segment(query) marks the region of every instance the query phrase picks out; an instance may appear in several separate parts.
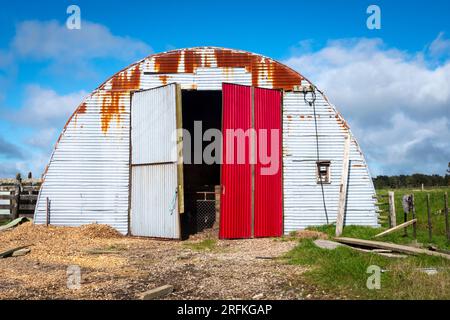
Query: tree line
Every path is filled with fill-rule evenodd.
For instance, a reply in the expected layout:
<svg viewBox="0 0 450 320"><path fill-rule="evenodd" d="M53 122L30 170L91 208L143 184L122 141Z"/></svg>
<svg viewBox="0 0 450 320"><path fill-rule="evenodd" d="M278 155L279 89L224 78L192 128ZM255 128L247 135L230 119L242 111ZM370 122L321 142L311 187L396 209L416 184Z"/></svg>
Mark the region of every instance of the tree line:
<svg viewBox="0 0 450 320"><path fill-rule="evenodd" d="M374 178L373 179L374 185L376 189L389 188L412 188L421 187L423 183L424 187L450 186L450 175L448 174L443 176L435 174L431 175L423 174L416 173L411 175L398 175L392 176L380 175Z"/></svg>

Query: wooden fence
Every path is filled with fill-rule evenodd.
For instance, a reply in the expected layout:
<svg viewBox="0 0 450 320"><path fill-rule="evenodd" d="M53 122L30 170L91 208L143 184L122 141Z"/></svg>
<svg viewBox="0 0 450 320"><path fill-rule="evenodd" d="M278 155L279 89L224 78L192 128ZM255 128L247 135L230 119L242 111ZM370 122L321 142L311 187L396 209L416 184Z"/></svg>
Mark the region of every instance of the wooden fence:
<svg viewBox="0 0 450 320"><path fill-rule="evenodd" d="M1 217L10 219L14 219L23 216L32 217L34 213L35 208L39 191L42 183L42 179L25 179L21 180L13 179L0 179L0 200L9 200L9 204L0 204L0 210L9 210L9 214L0 214Z"/></svg>

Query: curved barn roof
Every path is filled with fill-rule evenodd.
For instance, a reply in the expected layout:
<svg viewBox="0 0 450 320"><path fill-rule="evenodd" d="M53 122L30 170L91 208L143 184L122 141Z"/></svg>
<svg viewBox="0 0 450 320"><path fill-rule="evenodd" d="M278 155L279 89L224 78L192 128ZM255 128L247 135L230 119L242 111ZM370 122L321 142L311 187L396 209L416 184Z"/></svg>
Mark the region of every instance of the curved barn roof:
<svg viewBox="0 0 450 320"><path fill-rule="evenodd" d="M122 115L128 108L130 93L136 91L164 85L175 82L180 83L182 89L215 90L221 90L221 86L224 81L259 87L291 91L305 81L311 85L311 82L295 70L271 58L262 55L241 50L226 48L205 46L189 48L178 49L160 53L152 54L130 65L113 75L93 91L84 100L75 110L66 123L54 147L56 149L69 124L74 120L75 124L78 116L87 112L89 100L94 97L100 98L99 106L101 132L106 135L113 121L121 122ZM336 109L337 120L343 128L349 129L348 125ZM326 96L322 94L324 99L327 100ZM44 171L44 177L48 168ZM211 86L215 79L216 83Z"/></svg>
<svg viewBox="0 0 450 320"><path fill-rule="evenodd" d="M285 65L268 57L257 54L239 50L214 47L197 47L169 51L151 55L129 66L115 74L96 89L93 93L104 90L109 93L104 95L101 111L102 117L102 129L106 134L111 120L119 117L124 108L119 104L122 97L132 91L167 84L171 82L180 82L180 78L187 81L181 83L183 89L202 89L206 76L210 82L210 75L203 75L200 73L212 68L217 73L222 73L221 78L227 78L231 81L261 87L287 90L291 90L305 79L302 75ZM82 103L74 113L71 118L77 114L86 112L86 104ZM145 76L151 76L152 82L145 85Z"/></svg>

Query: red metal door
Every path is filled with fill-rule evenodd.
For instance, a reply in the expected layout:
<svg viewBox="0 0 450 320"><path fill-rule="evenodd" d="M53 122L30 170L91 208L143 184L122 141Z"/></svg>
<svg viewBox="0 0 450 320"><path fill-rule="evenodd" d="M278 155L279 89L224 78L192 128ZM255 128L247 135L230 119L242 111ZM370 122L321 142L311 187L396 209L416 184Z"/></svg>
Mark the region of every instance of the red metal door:
<svg viewBox="0 0 450 320"><path fill-rule="evenodd" d="M281 102L282 96L280 91L270 89L254 88L254 125L257 135L257 161L255 165L254 176L255 189L254 194L254 237L274 237L282 235L283 216L282 215L282 164L281 115Z"/></svg>
<svg viewBox="0 0 450 320"><path fill-rule="evenodd" d="M223 84L222 125L223 144L222 161L222 186L220 228L219 237L229 239L238 238L250 238L252 234L252 176L250 160L250 143L248 135L244 140L236 138L237 135L247 132L252 128L252 87L230 84Z"/></svg>

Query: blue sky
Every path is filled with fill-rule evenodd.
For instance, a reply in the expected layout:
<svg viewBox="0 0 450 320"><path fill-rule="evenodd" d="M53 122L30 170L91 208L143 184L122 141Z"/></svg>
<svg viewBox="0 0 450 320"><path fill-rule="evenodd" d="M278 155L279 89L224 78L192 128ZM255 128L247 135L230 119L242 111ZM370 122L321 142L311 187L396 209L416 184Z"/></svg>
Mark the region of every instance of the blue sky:
<svg viewBox="0 0 450 320"><path fill-rule="evenodd" d="M19 171L33 171L37 177L47 162L60 130L81 99L116 71L149 54L176 48L209 45L236 48L266 55L288 64L317 84L344 115L363 148L373 175L421 172L443 174L450 159L450 70L449 1L395 1L213 1L110 1L77 1L1 2L0 18L0 176L10 176ZM65 30L66 9L71 3L81 7L82 32ZM370 30L366 27L367 7L376 3L381 9L381 30Z"/></svg>

